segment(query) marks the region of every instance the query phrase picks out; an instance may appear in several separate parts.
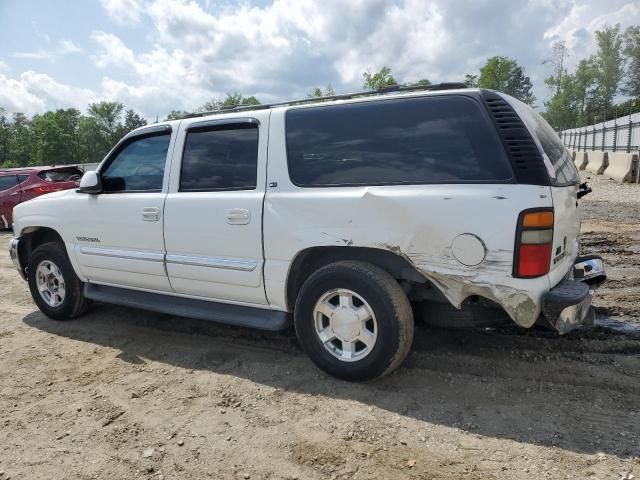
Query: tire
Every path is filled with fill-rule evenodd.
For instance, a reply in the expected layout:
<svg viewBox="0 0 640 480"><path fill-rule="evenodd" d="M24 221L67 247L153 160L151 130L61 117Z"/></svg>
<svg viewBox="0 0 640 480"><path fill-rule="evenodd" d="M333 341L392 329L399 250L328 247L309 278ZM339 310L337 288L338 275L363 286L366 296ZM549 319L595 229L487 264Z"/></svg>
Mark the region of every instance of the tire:
<svg viewBox="0 0 640 480"><path fill-rule="evenodd" d="M413 341L414 323L411 305L406 295L396 280L384 270L376 266L361 261L340 261L320 268L305 281L297 297L294 314L294 321L296 333L303 350L319 368L340 379L359 382L381 378L396 369L406 357Z"/></svg>
<svg viewBox="0 0 640 480"><path fill-rule="evenodd" d="M84 285L77 276L70 262L64 246L58 242L50 242L41 245L34 250L28 261L28 283L32 298L42 313L53 320L68 320L84 314L90 306L90 301L84 297L83 290ZM51 278L41 283L52 283L47 293L41 294L39 284L38 274L48 270L49 275L40 278ZM53 303L49 303L44 299L48 294L48 298L55 296ZM62 284L63 292L59 289ZM55 295L50 294L53 290ZM41 264L43 269L39 270ZM57 291L55 284L57 280Z"/></svg>

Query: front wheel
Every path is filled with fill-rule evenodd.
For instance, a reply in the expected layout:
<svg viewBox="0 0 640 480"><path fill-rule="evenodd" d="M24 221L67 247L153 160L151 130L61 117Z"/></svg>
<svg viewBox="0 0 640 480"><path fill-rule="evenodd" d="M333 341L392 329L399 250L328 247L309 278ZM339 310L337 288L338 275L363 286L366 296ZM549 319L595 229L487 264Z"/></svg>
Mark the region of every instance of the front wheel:
<svg viewBox="0 0 640 480"><path fill-rule="evenodd" d="M301 288L295 307L294 319L297 336L304 350L314 363L333 376L350 381L364 381L376 379L389 373L399 366L409 352L413 340L414 324L410 302L397 281L383 269L365 262L353 261L341 261L323 267L310 276Z"/></svg>
<svg viewBox="0 0 640 480"><path fill-rule="evenodd" d="M67 320L78 316L86 312L90 305L90 301L83 296L83 284L77 276L69 260L64 246L58 242L50 242L37 247L30 256L28 263L28 283L33 300L41 311L47 316L56 320Z"/></svg>

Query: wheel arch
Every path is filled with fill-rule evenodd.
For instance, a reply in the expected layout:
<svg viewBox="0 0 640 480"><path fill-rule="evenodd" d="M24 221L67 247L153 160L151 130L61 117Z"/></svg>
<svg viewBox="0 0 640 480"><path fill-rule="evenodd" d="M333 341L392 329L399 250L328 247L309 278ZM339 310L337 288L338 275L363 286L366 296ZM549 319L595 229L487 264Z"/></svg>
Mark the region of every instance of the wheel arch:
<svg viewBox="0 0 640 480"><path fill-rule="evenodd" d="M286 297L288 310L292 311L303 283L313 272L326 265L339 261L348 260L363 261L378 266L392 275L396 280L410 282L417 284L430 284L429 280L414 268L405 258L388 250L366 247L338 246L320 246L305 249L297 253L290 265L286 283Z"/></svg>
<svg viewBox="0 0 640 480"><path fill-rule="evenodd" d="M21 268L22 268L24 272L28 264L28 260L34 250L44 243L53 242L59 242L64 246L65 244L63 239L59 232L51 227L39 226L30 226L22 229L20 233L20 245L18 253Z"/></svg>

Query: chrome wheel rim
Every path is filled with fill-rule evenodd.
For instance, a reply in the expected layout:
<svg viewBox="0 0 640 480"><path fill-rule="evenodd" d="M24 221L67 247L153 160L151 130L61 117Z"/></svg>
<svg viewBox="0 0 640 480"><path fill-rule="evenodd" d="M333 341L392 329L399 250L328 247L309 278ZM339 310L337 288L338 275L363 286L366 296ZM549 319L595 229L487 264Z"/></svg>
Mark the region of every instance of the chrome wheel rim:
<svg viewBox="0 0 640 480"><path fill-rule="evenodd" d="M58 266L49 260L45 260L40 263L36 270L36 285L40 295L47 305L54 308L60 306L64 301L66 293L66 287L63 276Z"/></svg>
<svg viewBox="0 0 640 480"><path fill-rule="evenodd" d="M324 348L336 358L345 362L351 362L361 360L371 353L376 343L378 330L377 322L371 306L359 295L349 289L335 289L324 294L315 305L313 312L315 331Z"/></svg>

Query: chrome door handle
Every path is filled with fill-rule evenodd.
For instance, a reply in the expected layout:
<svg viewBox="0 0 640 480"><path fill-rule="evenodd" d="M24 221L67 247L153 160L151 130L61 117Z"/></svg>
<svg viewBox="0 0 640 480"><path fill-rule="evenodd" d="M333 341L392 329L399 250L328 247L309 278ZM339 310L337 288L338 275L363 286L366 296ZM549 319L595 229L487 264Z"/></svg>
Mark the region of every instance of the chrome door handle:
<svg viewBox="0 0 640 480"><path fill-rule="evenodd" d="M160 210L159 208L151 207L145 207L142 211L142 219L145 221L154 222L159 220L160 218Z"/></svg>
<svg viewBox="0 0 640 480"><path fill-rule="evenodd" d="M245 225L250 223L251 216L250 211L246 209L237 208L227 209L225 213L227 223L233 225Z"/></svg>

